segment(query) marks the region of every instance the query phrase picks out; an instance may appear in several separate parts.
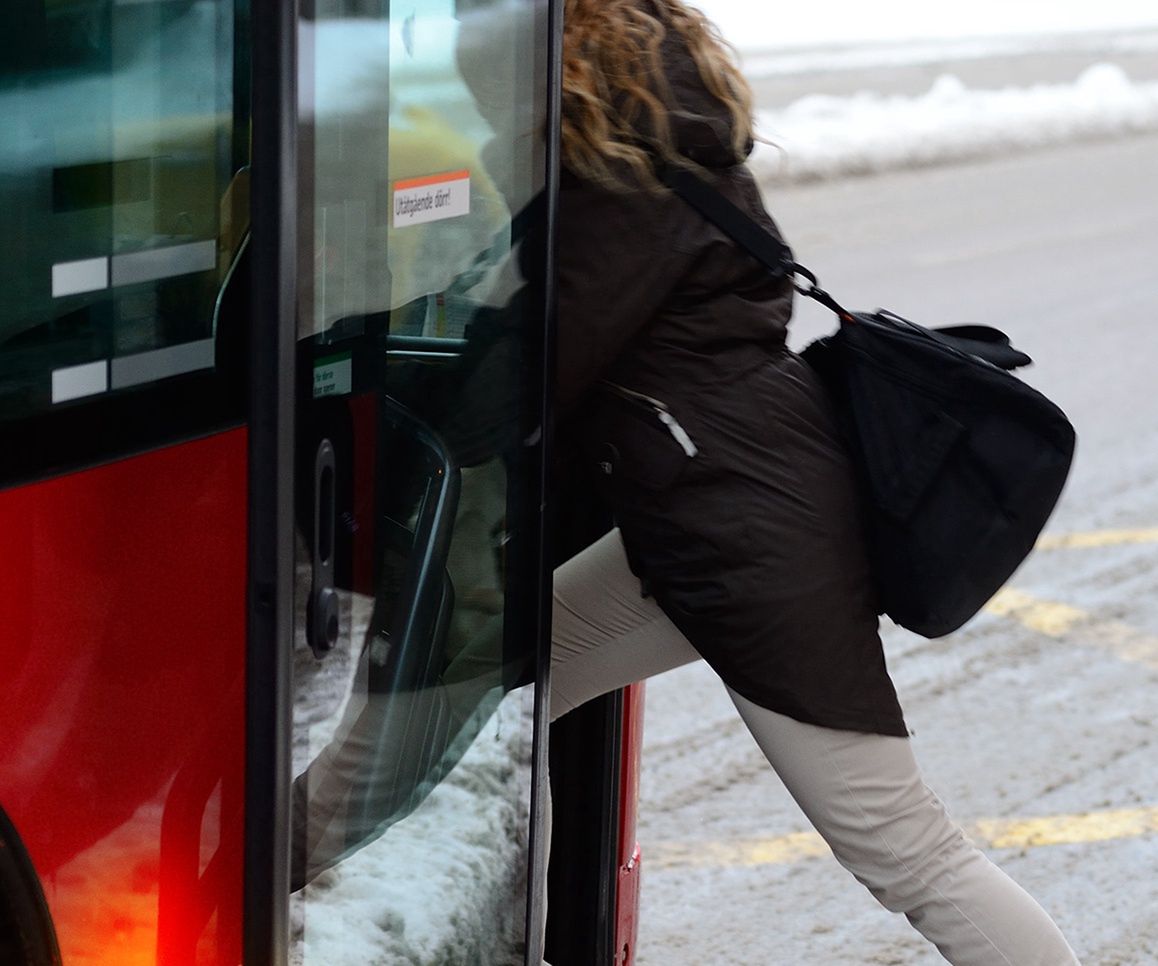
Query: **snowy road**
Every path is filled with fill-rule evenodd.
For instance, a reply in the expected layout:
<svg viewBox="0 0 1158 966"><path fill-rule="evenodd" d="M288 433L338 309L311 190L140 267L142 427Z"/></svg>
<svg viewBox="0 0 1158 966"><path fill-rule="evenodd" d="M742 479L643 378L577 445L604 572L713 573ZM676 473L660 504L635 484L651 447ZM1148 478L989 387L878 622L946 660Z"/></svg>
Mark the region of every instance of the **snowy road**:
<svg viewBox="0 0 1158 966"><path fill-rule="evenodd" d="M1054 914L1087 966L1153 966L1158 960L1158 455L1155 361L1158 357L1158 136L1083 144L1000 160L807 186L775 188L767 200L798 255L834 294L856 309L883 305L928 324L981 321L1004 327L1038 363L1025 376L1063 405L1079 429L1076 470L1042 547L988 611L945 641L927 642L895 629L886 631L886 649L928 781L979 843ZM640 835L645 855L639 966L932 964L943 961L902 919L886 913L834 862L764 762L711 672L697 664L649 683ZM823 309L804 307L794 334L798 344L831 327Z"/></svg>

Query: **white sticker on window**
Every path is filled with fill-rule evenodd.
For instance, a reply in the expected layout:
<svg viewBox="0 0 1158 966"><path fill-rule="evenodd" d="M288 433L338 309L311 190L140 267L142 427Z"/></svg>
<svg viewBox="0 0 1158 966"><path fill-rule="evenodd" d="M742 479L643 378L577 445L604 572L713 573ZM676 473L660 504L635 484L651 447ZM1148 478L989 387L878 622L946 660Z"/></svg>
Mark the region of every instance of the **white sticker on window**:
<svg viewBox="0 0 1158 966"><path fill-rule="evenodd" d="M442 174L399 181L393 185L393 226L397 228L467 215L470 211L470 170L460 170Z"/></svg>

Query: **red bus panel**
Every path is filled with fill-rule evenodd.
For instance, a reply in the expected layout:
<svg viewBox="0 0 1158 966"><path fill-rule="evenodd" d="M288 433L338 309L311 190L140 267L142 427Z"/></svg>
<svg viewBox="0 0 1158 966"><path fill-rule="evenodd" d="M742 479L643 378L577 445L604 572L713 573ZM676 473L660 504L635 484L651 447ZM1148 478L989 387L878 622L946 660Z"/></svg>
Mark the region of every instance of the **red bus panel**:
<svg viewBox="0 0 1158 966"><path fill-rule="evenodd" d="M618 842L618 877L616 891L615 930L615 966L630 966L634 963L639 914L641 878L641 851L637 838L638 804L643 732L646 682L640 681L625 688L623 706L623 727L619 790L620 800Z"/></svg>
<svg viewBox="0 0 1158 966"><path fill-rule="evenodd" d="M0 798L42 881L66 966L210 963L239 963L241 953L246 547L246 432L237 430L52 480L0 492L0 663L5 684L0 710Z"/></svg>

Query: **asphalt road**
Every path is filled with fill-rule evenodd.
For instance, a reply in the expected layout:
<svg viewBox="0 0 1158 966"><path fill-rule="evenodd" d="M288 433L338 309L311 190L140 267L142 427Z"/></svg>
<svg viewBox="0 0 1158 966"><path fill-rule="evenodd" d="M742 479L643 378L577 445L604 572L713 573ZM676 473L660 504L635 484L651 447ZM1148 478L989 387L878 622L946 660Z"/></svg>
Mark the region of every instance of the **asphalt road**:
<svg viewBox="0 0 1158 966"><path fill-rule="evenodd" d="M1024 376L1065 408L1079 431L1078 462L1043 544L989 609L956 635L932 643L891 627L885 630L886 650L928 782L984 848L1054 914L1086 966L1147 966L1158 963L1158 431L1158 136L1089 144L967 165L774 190L766 200L797 254L846 305L856 308L886 307L926 324L985 322L1004 328L1037 362ZM648 693L640 836L644 860L639 966L933 964L943 961L902 919L885 912L834 862L763 760L710 671L698 664L652 680ZM798 345L832 327L825 309L802 305L793 338Z"/></svg>

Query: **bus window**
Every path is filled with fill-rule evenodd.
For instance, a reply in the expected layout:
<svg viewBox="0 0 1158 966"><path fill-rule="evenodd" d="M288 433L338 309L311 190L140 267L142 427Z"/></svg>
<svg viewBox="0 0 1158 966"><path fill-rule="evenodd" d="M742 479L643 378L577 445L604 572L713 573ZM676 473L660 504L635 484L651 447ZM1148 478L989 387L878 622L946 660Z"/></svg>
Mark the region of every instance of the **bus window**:
<svg viewBox="0 0 1158 966"><path fill-rule="evenodd" d="M95 0L17 0L15 20L5 27L0 71L0 179L4 187L0 227L5 253L0 263L0 433L13 432L14 423L35 421L45 447L66 445L85 431L63 432L70 419L51 421L55 415L182 377L211 374L215 367L215 308L247 221L248 97L242 50L234 50L234 0L162 0L105 4ZM110 420L111 450L129 451L143 441L119 439L131 430L120 419ZM200 429L215 418L209 385L179 401L204 405ZM9 464L4 475L34 477L36 469ZM196 431L187 426L171 426L171 438Z"/></svg>
<svg viewBox="0 0 1158 966"><path fill-rule="evenodd" d="M544 184L545 7L521 0L456 5L454 0L319 0L300 23L301 220L297 482L299 632L295 661L293 956L300 963L522 962L527 882L533 679L542 570L540 557L542 341L545 322L542 265L521 251L542 206L533 203Z"/></svg>

